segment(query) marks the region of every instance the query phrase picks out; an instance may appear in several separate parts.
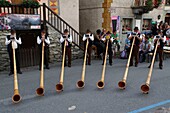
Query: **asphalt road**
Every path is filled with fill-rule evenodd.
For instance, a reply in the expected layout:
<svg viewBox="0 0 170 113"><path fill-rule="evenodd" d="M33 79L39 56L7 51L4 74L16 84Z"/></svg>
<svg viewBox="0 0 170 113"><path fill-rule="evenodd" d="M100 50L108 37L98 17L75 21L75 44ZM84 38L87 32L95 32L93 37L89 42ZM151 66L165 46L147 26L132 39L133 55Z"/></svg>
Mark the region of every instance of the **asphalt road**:
<svg viewBox="0 0 170 113"><path fill-rule="evenodd" d="M70 68L66 67L64 75L64 91L58 94L55 89L55 85L59 82L61 66L61 63L58 63L50 68L50 70L45 70L45 96L36 96L35 91L39 86L40 72L37 67L32 69L22 69L23 73L24 74L18 75L19 85L19 89L22 100L18 104L14 104L11 99L13 92L13 76L8 76L8 72L0 72L0 113L126 113L130 112L133 113L137 113L141 111L143 113L154 113L155 110L161 107L170 107L170 89L169 85L170 77L169 70L170 72L170 59L164 60L164 67L162 71L158 67L158 62L156 62L154 68L151 80L151 88L149 94L142 94L140 88L141 84L145 83L148 73L149 69L146 67L150 64L146 63L142 63L137 66L139 67L130 67L129 70L127 82L127 86L125 90L120 90L117 84L123 77L127 60L117 59L113 59L113 66L107 65L106 69L105 80L105 85L104 89L99 90L96 86L96 82L100 80L101 76L102 68L102 60L92 60L92 65L87 67L85 79L85 88L80 90L76 88L76 83L81 77L82 65L83 61L80 59L72 62L72 67ZM74 110L70 111L67 109L72 106L77 106ZM160 102L166 102L164 103L159 105ZM152 104L158 104L157 106ZM150 105L152 107L146 107Z"/></svg>

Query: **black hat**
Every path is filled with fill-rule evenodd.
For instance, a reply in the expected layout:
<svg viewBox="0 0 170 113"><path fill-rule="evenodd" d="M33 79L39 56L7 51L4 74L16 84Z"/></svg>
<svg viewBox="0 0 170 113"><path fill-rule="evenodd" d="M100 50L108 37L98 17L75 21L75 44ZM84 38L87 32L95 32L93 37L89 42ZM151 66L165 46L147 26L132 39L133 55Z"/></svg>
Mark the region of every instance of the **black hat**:
<svg viewBox="0 0 170 113"><path fill-rule="evenodd" d="M135 27L134 30L139 30L138 27Z"/></svg>

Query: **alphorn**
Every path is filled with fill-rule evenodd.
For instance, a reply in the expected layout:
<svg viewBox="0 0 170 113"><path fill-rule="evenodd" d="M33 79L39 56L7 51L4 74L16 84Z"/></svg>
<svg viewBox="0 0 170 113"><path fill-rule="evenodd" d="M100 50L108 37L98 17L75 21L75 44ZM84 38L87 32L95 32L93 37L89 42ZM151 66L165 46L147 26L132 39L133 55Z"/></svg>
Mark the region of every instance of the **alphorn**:
<svg viewBox="0 0 170 113"><path fill-rule="evenodd" d="M59 92L63 91L64 86L63 85L64 71L64 65L65 59L66 45L66 39L64 42L64 48L62 62L62 66L60 76L60 81L56 86L56 91Z"/></svg>
<svg viewBox="0 0 170 113"><path fill-rule="evenodd" d="M107 42L106 49L104 62L103 67L102 73L101 80L100 79L97 83L97 87L100 89L103 89L105 84L104 81L105 76L106 62L108 50L108 46L109 40L107 40Z"/></svg>
<svg viewBox="0 0 170 113"><path fill-rule="evenodd" d="M133 47L135 41L136 35L135 35L133 39L133 40L130 51L128 60L124 74L124 75L122 80L118 82L118 85L120 89L125 89L126 86L126 82L129 68L130 61L132 53Z"/></svg>
<svg viewBox="0 0 170 113"><path fill-rule="evenodd" d="M12 100L15 104L16 103L20 102L21 98L20 93L19 95L18 82L17 77L16 64L15 50L14 44L13 43L15 42L12 42L13 55L13 59L14 71L14 95L12 96Z"/></svg>
<svg viewBox="0 0 170 113"><path fill-rule="evenodd" d="M142 92L147 94L148 92L149 94L150 87L150 83L152 72L155 59L157 49L159 41L159 39L158 39L156 44L155 49L153 56L151 66L150 64L150 68L147 79L145 84L141 85L141 88Z"/></svg>
<svg viewBox="0 0 170 113"><path fill-rule="evenodd" d="M44 96L44 91L45 93L44 86L44 47L45 45L43 40L42 45L42 52L41 65L40 79L40 87L36 89L36 94L39 96Z"/></svg>
<svg viewBox="0 0 170 113"><path fill-rule="evenodd" d="M78 88L84 88L85 84L84 80L85 76L86 64L87 53L88 43L88 39L87 39L85 52L84 61L83 65L82 74L81 80L78 81L76 85Z"/></svg>

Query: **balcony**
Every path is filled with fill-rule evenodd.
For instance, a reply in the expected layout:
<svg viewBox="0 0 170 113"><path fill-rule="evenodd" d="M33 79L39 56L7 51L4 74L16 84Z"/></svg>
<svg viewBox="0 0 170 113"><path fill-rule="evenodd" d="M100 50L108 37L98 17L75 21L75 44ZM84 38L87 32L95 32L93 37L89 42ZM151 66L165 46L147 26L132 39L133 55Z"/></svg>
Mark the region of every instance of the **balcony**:
<svg viewBox="0 0 170 113"><path fill-rule="evenodd" d="M149 13L148 12L153 10L153 9L158 7L161 2L160 0L133 0L131 8L132 8L134 14L137 15L141 15L145 13Z"/></svg>

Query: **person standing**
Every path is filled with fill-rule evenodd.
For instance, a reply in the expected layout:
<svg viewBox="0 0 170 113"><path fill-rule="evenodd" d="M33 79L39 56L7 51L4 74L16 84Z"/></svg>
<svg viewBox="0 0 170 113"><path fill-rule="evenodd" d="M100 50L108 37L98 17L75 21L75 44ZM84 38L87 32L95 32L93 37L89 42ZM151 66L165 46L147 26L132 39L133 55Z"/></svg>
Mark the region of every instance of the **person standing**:
<svg viewBox="0 0 170 113"><path fill-rule="evenodd" d="M130 34L128 38L129 38L131 44L131 48L133 46L132 54L131 57L130 61L130 65L128 66L133 66L133 59L135 56L135 67L139 66L138 65L139 59L139 47L141 40L142 42L142 37L139 32L138 27L135 27L134 30L134 32ZM132 46L132 43L135 38L134 46L133 44Z"/></svg>
<svg viewBox="0 0 170 113"><path fill-rule="evenodd" d="M162 34L161 30L158 30L158 35L154 36L154 40L153 38L154 44L154 50L152 52L154 53L157 41L159 40L156 53L160 54L159 55L159 68L162 69L163 69L163 49L166 38L166 36L162 36ZM151 64L147 67L150 68Z"/></svg>
<svg viewBox="0 0 170 113"><path fill-rule="evenodd" d="M12 29L11 31L11 35L8 35L6 38L5 45L7 45L7 50L9 55L10 61L10 71L9 76L13 74L14 74L14 66L13 61L14 63L13 58L13 46L15 50L16 65L17 73L22 74L21 70L20 69L19 54L19 45L21 45L22 44L21 39L21 38L16 36L16 31Z"/></svg>
<svg viewBox="0 0 170 113"><path fill-rule="evenodd" d="M46 30L42 30L41 33L41 35L37 37L37 43L39 46L40 61L39 62L39 70L41 70L41 66L42 56L42 43L43 41L45 45L44 48L44 63L46 67L46 69L50 69L49 66L49 56L48 58L49 52L49 48L50 40L46 33Z"/></svg>
<svg viewBox="0 0 170 113"><path fill-rule="evenodd" d="M94 36L93 35L89 29L87 29L86 34L85 33L83 37L84 45L85 50L86 48L86 44L88 39L88 45L87 49L88 57L87 56L88 60L88 65L91 65L91 56L92 44L94 40Z"/></svg>
<svg viewBox="0 0 170 113"><path fill-rule="evenodd" d="M64 52L64 44L66 40L66 45L65 58L64 66L67 66L66 59L66 54L68 57L68 67L71 67L71 52L72 40L72 36L70 35L68 30L66 29L65 28L64 33L65 34L61 35L60 41L62 45L62 55Z"/></svg>
<svg viewBox="0 0 170 113"><path fill-rule="evenodd" d="M113 54L112 47L113 37L111 37L111 33L109 30L106 34L106 35L102 40L104 41L105 45L104 51L103 54L103 61L102 66L104 63L105 55L106 51L107 41L109 41L108 44L108 49L109 59L109 63L111 67L112 65L112 58Z"/></svg>

